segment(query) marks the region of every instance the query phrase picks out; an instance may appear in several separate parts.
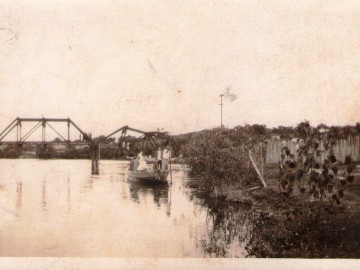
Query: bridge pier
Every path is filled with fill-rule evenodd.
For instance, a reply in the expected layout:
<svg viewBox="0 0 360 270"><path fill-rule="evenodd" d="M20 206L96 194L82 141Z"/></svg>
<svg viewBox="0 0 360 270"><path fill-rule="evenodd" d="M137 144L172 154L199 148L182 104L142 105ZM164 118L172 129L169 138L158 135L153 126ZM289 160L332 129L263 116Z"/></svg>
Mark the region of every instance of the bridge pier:
<svg viewBox="0 0 360 270"><path fill-rule="evenodd" d="M98 144L92 143L90 147L92 162L92 167L91 171L92 175L99 175L99 168L100 150L100 145Z"/></svg>
<svg viewBox="0 0 360 270"><path fill-rule="evenodd" d="M94 175L99 175L99 160L95 159L92 159L92 165L91 174Z"/></svg>

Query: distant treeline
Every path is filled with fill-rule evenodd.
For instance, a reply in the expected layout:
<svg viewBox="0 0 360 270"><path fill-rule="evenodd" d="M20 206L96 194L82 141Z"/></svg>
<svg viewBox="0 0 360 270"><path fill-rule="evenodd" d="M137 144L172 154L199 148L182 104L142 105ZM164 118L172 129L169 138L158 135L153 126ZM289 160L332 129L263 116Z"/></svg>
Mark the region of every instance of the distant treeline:
<svg viewBox="0 0 360 270"><path fill-rule="evenodd" d="M311 125L307 120L294 127L279 126L274 128L267 128L266 125L258 125L260 124L237 126L231 129L223 128L222 131L227 137L234 141L243 140L245 135L248 138L259 140L266 142L273 138L285 139L284 140L303 137L303 128ZM314 129L329 133L335 139L346 139L350 136L354 136L360 134L360 122L358 122L354 125L336 126L329 126L322 124L312 127ZM173 147L175 154L180 155L187 156L187 144L192 141L195 136L202 136L206 138L208 133L216 129L209 129L206 130L173 136L174 141L173 143ZM242 133L242 137L238 135Z"/></svg>
<svg viewBox="0 0 360 270"><path fill-rule="evenodd" d="M346 139L350 136L360 134L360 122L358 122L354 125L336 126L329 126L324 124L320 124L312 128L314 128L328 132L332 135L334 139ZM280 126L276 128L268 129L264 126L266 134L278 134L282 138L286 139L296 137L300 137L304 126L310 125L308 121L300 122L296 127L288 127ZM250 127L254 127L256 130L258 125L254 125ZM260 128L260 132L264 132L261 129L263 128Z"/></svg>

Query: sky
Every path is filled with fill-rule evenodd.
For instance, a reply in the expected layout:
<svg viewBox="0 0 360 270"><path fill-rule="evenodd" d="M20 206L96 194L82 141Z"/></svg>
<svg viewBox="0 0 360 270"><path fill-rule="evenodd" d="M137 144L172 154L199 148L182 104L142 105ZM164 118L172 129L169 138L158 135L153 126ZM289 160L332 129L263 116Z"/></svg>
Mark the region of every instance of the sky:
<svg viewBox="0 0 360 270"><path fill-rule="evenodd" d="M260 0L228 1L43 1L0 1L0 130L4 129L15 117L69 117L86 132L90 132L94 135L108 134L120 127L126 125L147 131L161 128L174 134L178 134L220 126L220 96L228 86L238 98L234 102L224 101L224 125L230 128L237 125L250 124L264 124L269 127L280 126L293 126L306 119L315 125L321 123L332 125L354 124L360 120L360 3L355 1L264 1Z"/></svg>

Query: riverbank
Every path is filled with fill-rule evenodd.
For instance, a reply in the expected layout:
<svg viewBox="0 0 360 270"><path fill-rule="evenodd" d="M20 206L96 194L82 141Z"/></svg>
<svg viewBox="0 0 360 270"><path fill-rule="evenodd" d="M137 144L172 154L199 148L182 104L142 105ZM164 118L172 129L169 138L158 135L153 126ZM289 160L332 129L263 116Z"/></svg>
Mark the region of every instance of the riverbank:
<svg viewBox="0 0 360 270"><path fill-rule="evenodd" d="M225 185L218 185L211 193L206 189L207 194L206 196L210 199L218 199L236 203L255 204L257 203L274 204L283 202L288 197L283 195L279 187L279 173L278 164L268 164L264 166L264 176L267 187L264 187L259 179L254 181L253 185L250 188L234 189L234 185L227 186ZM344 203L348 203L355 204L360 206L360 166L359 164L353 174L355 177L354 182L350 184L352 188L347 190L347 194L343 199ZM188 184L199 193L205 192L199 184L201 182L193 178ZM294 192L291 198L294 203L301 194L298 189L294 189ZM339 175L345 170L346 166L344 165L339 167Z"/></svg>
<svg viewBox="0 0 360 270"><path fill-rule="evenodd" d="M329 196L322 201L308 200L309 194L303 194L295 188L292 195L284 195L279 186L278 165L267 165L264 169L264 177L268 186L253 190L240 189L234 190L233 186L214 190L214 192L205 192L198 184L196 180L190 180L189 184L193 187L194 196L201 199L204 205L211 208L215 219L218 219L218 231L228 230L229 235L238 234L239 230L247 230L242 235L249 257L277 257L318 258L360 258L360 236L358 232L360 228L360 167L356 169L354 173L355 178L353 182L348 184L343 198L339 204ZM208 243L209 247L213 252L215 243ZM340 173L344 170L345 166L340 166ZM261 185L260 179L255 185Z"/></svg>

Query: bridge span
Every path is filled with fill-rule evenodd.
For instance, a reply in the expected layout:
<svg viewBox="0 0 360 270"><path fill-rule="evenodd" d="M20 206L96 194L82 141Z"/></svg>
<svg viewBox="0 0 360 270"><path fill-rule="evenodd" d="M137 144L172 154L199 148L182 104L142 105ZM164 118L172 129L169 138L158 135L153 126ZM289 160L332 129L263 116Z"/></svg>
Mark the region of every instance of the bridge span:
<svg viewBox="0 0 360 270"><path fill-rule="evenodd" d="M86 133L73 121L69 118L24 118L16 117L0 134L0 145L13 145L20 148L26 145L37 145L41 146L43 151L46 152L48 145L65 145L69 147L80 145L88 145L92 160L92 174L99 174L99 142L92 139L91 133ZM71 127L80 133L80 139L72 142L70 135L70 129ZM67 135L62 134L52 125L55 123L64 123ZM46 130L49 129L57 135L57 140L53 141L46 140ZM41 140L39 141L29 140L30 136L34 134L34 133L41 128ZM24 128L23 127L24 123L28 123L32 124L32 127L24 132ZM16 136L16 140L8 140L10 134L14 135L14 132Z"/></svg>
<svg viewBox="0 0 360 270"><path fill-rule="evenodd" d="M9 133L15 129L16 129L16 142L21 143L25 142L33 133L41 127L42 135L41 143L46 141L46 126L52 130L65 142L70 142L70 127L73 126L81 134L83 141L91 141L91 135L86 133L80 129L80 127L73 122L70 118L20 118L18 117L10 123L0 134L0 144L9 143L13 143L9 141L3 141ZM54 122L61 123L65 123L67 126L67 138L60 134L50 123L56 123ZM35 124L28 132L23 135L22 125L26 122Z"/></svg>
<svg viewBox="0 0 360 270"><path fill-rule="evenodd" d="M92 161L92 174L99 174L99 164L101 143L105 140L119 133L121 134L115 147L103 146L112 148L117 151L121 151L126 152L126 147L130 144L127 140L127 132L130 131L141 134L138 138L132 140L131 143L136 144L141 144L141 149L150 148L156 150L159 144L169 143L170 139L169 133L157 131L151 132L147 132L137 129L132 128L128 126L124 126L118 129L101 139L93 139L91 133L85 132L73 121L69 118L24 118L16 117L0 134L0 147L3 145L9 145L20 148L27 145L33 145L40 146L43 151L46 152L48 146L65 145L70 148L75 146L88 145ZM71 140L70 131L70 127L76 130L80 135L78 140ZM55 128L54 123L60 123L65 125L66 134L65 135ZM46 129L49 129L58 136L56 140L48 140ZM30 140L29 138L41 128L41 140ZM30 129L24 127L24 123L32 124ZM13 140L8 139L11 135L17 139Z"/></svg>

